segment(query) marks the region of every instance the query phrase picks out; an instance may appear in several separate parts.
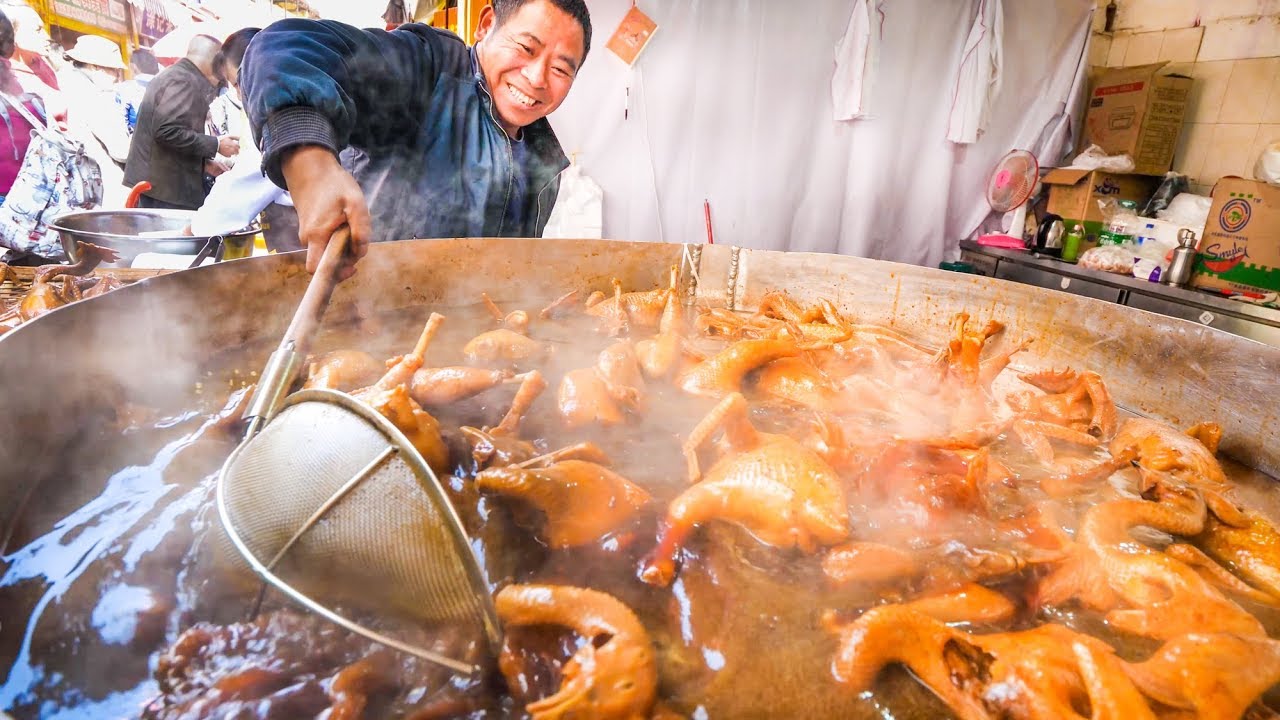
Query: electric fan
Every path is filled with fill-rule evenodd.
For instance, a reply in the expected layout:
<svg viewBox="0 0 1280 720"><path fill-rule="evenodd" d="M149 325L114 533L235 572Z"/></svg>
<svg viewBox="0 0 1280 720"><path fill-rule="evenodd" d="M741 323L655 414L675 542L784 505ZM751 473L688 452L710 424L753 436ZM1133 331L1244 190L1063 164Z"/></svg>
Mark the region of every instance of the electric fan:
<svg viewBox="0 0 1280 720"><path fill-rule="evenodd" d="M1013 150L1001 159L995 168L986 188L986 198L992 210L1003 214L1015 209L1008 234L991 234L980 236L978 244L1010 249L1025 249L1026 245L1022 235L1026 219L1027 203L1037 183L1039 169L1037 160L1031 153L1024 150Z"/></svg>

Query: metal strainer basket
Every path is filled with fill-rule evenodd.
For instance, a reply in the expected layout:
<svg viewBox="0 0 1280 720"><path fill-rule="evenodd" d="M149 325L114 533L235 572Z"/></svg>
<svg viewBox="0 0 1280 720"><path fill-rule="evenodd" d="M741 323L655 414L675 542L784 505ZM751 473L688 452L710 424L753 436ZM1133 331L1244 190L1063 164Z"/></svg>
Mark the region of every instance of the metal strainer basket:
<svg viewBox="0 0 1280 720"><path fill-rule="evenodd" d="M246 438L222 467L217 487L217 507L227 538L251 568L273 587L310 610L357 634L464 674L479 674L479 666L377 632L337 610L342 607L414 622L459 626L495 654L501 641L499 624L487 586L460 520L437 478L420 454L391 422L347 394L329 390L303 390L283 398L296 379L310 340L328 303L347 238L334 236L287 333L266 367L246 418L250 420Z"/></svg>
<svg viewBox="0 0 1280 720"><path fill-rule="evenodd" d="M377 633L334 611L340 605L427 623L462 625L496 649L501 640L493 604L460 520L430 468L399 431L376 412L346 394L325 390L305 390L289 396L280 412L254 437L237 449L222 470L217 493L218 509L228 538L259 576L295 601L338 624L371 639L468 674L477 670L474 666Z"/></svg>

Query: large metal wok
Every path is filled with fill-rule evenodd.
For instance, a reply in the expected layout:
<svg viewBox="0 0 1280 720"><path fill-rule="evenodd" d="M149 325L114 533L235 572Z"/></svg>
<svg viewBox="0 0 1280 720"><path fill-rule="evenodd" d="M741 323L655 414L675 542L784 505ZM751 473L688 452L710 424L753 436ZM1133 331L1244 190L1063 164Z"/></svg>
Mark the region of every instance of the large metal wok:
<svg viewBox="0 0 1280 720"><path fill-rule="evenodd" d="M530 297L552 298L574 288L606 288L615 275L629 288L664 285L670 266L681 266L684 287L696 302L751 309L771 289L783 288L803 299L829 298L854 317L930 337L945 337L950 316L960 310L1000 320L1033 341L1025 362L1103 372L1116 400L1125 409L1181 425L1210 419L1224 426L1223 453L1272 476L1280 475L1280 435L1273 392L1280 373L1280 350L1203 326L1087 298L997 280L850 257L743 250L724 246L692 246L588 240L451 239L406 241L373 246L357 277L337 288L329 317L341 316L355 304L365 314L411 306L471 305L486 291L500 304ZM70 450L82 441L85 418L100 417L98 410L128 402L144 404L195 396L192 378L221 350L280 337L308 280L300 253L265 257L151 278L96 299L65 307L20 327L0 342L0 545L19 521L27 534L44 530L30 525L58 521L38 511L45 499L65 499L77 474ZM0 606L0 624L21 628L23 618L6 616Z"/></svg>
<svg viewBox="0 0 1280 720"><path fill-rule="evenodd" d="M1274 392L1280 373L1280 349L1184 321L1086 298L1009 282L854 257L746 250L728 247L583 240L450 239L405 241L375 245L356 277L337 288L329 314L334 318L356 303L365 313L417 305L464 305L474 303L484 289L500 303L522 297L552 297L582 286L605 288L615 274L628 288L663 285L670 266L679 264L687 289L698 302L751 309L766 291L782 287L803 299L831 298L845 311L864 321L884 322L931 337L944 337L951 313L962 310L996 318L1036 340L1025 357L1043 364L1084 368L1103 372L1118 403L1127 410L1180 424L1213 419L1224 427L1223 453L1272 476L1280 475L1280 434ZM175 397L193 393L190 378L218 350L280 336L308 281L300 254L270 256L151 278L92 301L74 304L21 327L0 341L0 376L4 382L0 419L0 533L11 525L25 495L46 480L42 493L56 493L63 449L76 441L80 415L94 402ZM117 385L121 394L102 392Z"/></svg>

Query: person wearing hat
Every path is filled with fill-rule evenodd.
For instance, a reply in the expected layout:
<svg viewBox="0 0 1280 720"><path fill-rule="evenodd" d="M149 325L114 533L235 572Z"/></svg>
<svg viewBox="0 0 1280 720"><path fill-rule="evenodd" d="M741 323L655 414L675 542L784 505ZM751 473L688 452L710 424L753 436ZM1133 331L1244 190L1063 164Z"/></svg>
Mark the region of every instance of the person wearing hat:
<svg viewBox="0 0 1280 720"><path fill-rule="evenodd" d="M103 208L122 208L127 192L124 187L122 163L129 151L129 138L118 118L119 114L115 101L115 86L120 80L125 66L119 46L107 38L91 35L82 35L65 55L72 64L59 75L59 83L67 109L66 125L69 134L84 145L87 155L98 163L102 172L104 193Z"/></svg>

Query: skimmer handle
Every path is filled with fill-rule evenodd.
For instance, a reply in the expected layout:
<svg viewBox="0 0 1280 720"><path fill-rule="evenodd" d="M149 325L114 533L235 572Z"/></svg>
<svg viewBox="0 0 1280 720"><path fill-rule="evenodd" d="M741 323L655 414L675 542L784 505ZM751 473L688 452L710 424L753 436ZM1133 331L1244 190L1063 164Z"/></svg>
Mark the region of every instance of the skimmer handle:
<svg viewBox="0 0 1280 720"><path fill-rule="evenodd" d="M307 351L328 306L332 294L338 282L338 274L351 238L350 227L343 225L333 233L295 314L281 342L280 349L291 343L296 350L303 353Z"/></svg>
<svg viewBox="0 0 1280 720"><path fill-rule="evenodd" d="M279 345L269 358L244 418L249 423L246 436L251 438L278 411L286 395L300 373L312 340L320 324L338 281L338 274L350 242L351 232L346 224L333 233L300 303Z"/></svg>

